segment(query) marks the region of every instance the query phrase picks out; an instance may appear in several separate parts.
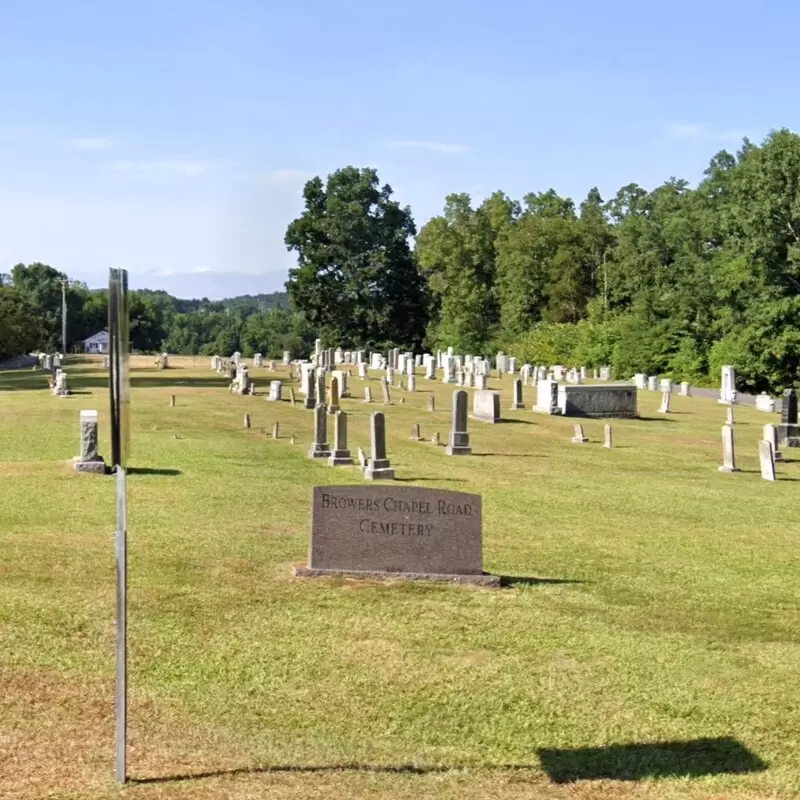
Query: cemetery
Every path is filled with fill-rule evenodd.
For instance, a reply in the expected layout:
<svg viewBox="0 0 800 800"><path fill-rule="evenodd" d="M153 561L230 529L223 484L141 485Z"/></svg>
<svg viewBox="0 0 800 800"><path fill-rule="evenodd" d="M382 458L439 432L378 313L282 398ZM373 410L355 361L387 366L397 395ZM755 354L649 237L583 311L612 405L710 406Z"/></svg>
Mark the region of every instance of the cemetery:
<svg viewBox="0 0 800 800"><path fill-rule="evenodd" d="M792 797L800 790L800 707L796 503L800 458L792 457L798 426L796 397L788 393L778 411L740 403L730 367L713 398L646 376L524 364L508 354L468 362L457 353L343 353L319 343L310 353L245 355L130 357L130 442L127 473L128 710L126 790L136 797L362 796L409 797ZM0 589L3 593L0 796L117 797L113 779L115 611L114 566L115 482L107 355L60 358L58 368L0 371Z"/></svg>

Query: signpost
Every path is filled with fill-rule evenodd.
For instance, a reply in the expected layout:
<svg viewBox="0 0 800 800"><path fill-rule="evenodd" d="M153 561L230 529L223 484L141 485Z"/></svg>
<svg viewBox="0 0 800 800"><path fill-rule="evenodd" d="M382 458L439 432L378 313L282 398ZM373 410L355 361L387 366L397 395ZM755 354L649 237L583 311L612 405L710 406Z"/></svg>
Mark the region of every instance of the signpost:
<svg viewBox="0 0 800 800"><path fill-rule="evenodd" d="M127 516L126 473L129 444L129 397L130 393L129 360L130 344L127 270L111 268L109 276L109 340L110 368L109 372L112 456L112 468L116 474L117 505L116 550L116 679L115 702L116 732L116 775L118 783L123 784L127 781L126 758L127 720Z"/></svg>

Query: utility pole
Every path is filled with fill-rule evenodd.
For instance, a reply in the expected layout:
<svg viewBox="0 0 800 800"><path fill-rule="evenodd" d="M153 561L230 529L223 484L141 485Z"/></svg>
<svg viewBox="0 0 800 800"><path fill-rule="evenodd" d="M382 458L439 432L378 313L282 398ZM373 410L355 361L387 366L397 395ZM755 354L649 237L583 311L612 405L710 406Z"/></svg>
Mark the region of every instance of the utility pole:
<svg viewBox="0 0 800 800"><path fill-rule="evenodd" d="M69 280L65 278L60 280L62 288L62 356L66 359L67 351L67 315L66 292L66 287Z"/></svg>

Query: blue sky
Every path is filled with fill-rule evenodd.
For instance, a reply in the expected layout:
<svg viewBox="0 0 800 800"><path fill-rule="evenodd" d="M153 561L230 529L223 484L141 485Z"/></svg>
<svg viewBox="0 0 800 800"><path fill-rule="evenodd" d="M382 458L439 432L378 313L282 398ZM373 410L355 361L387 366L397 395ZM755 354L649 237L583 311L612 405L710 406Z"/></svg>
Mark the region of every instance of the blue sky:
<svg viewBox="0 0 800 800"><path fill-rule="evenodd" d="M19 262L45 261L94 287L106 284L108 266L127 267L133 287L164 288L181 296L219 297L281 289L293 259L282 244L286 226L302 209L300 191L306 178L349 164L376 167L401 203L411 205L418 227L441 210L446 193L465 190L478 199L500 188L515 198L551 187L580 201L594 184L606 198L631 181L650 188L674 175L696 182L713 154L723 148L735 150L745 134L759 142L772 127L798 128L796 32L800 27L800 5L783 0L758 6L741 2L538 2L534 0L406 0L402 4L359 0L225 0L0 0L0 272Z"/></svg>

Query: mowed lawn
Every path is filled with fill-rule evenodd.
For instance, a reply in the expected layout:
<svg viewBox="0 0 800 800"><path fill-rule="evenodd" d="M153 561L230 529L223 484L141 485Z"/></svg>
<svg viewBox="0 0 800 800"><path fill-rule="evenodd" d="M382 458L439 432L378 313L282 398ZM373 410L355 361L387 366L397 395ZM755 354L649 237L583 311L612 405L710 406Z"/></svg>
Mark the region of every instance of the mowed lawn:
<svg viewBox="0 0 800 800"><path fill-rule="evenodd" d="M711 400L673 396L673 414L657 415L660 393L639 392L640 420L613 420L615 449L603 449L603 421L586 421L587 445L571 444L573 420L510 410L511 379L498 383L507 424L470 423L474 457L450 458L428 441L436 430L446 442L453 388L418 377L416 394L393 391L391 407L361 404L364 382L352 379L350 449L368 448L368 412L386 411L389 458L401 483L482 494L485 569L507 577L504 589L337 579L294 579L291 567L307 558L312 485L362 482L356 468L332 468L308 459L313 412L265 400L270 378L287 378L286 371L251 370L259 397L233 396L205 358L172 359L175 368L158 372L149 357L132 361L132 474L129 479L130 786L120 791L113 779L115 479L75 473L67 461L78 452L78 410L100 410L102 454L109 456L107 376L97 360L67 363L72 397L52 397L41 372L0 372L0 796L14 798L409 798L784 798L800 796L800 457L788 450L774 485L759 478L757 446L763 424L778 417L736 408L737 475L718 473L725 408ZM416 422L426 442L408 440ZM281 422L281 439L270 439L274 421ZM535 389L525 387L526 406L535 401ZM426 411L431 390L438 410Z"/></svg>

